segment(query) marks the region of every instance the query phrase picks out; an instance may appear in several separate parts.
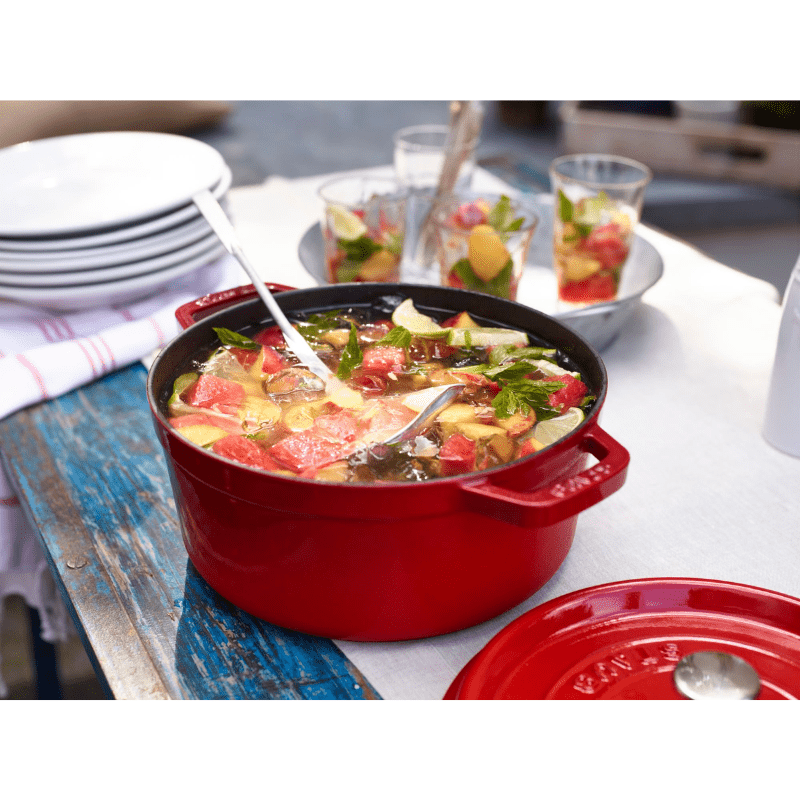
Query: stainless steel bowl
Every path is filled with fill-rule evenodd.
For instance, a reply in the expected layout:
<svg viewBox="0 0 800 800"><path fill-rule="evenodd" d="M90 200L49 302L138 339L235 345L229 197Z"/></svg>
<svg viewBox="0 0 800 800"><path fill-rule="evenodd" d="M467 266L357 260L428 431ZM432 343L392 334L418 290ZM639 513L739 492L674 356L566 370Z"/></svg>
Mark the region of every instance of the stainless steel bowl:
<svg viewBox="0 0 800 800"><path fill-rule="evenodd" d="M635 235L628 263L624 268L618 300L568 311L558 311L556 304L556 282L552 264L553 200L551 195L542 194L533 196L541 218L532 241L518 293L517 301L556 318L588 340L596 349L601 350L611 344L623 330L624 324L640 304L644 293L655 285L662 276L664 268L662 259L655 247L639 236ZM327 284L321 228L318 222L309 228L300 241L298 251L299 259L307 271L321 284Z"/></svg>

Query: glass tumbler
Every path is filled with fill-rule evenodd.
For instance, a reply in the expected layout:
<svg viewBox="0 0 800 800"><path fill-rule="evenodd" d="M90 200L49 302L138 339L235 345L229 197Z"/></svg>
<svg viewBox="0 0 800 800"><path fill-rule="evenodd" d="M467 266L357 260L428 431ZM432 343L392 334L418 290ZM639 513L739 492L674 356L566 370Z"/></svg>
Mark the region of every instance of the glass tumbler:
<svg viewBox="0 0 800 800"><path fill-rule="evenodd" d="M411 281L425 283L439 283L439 278L435 263L430 263L419 241L423 226L431 211L445 156L445 146L449 132L449 126L444 124L423 124L402 128L394 134L394 167L397 180L409 190L407 222L407 237L408 245L403 269ZM478 142L477 138L466 144L468 154L461 164L454 187L455 191L468 190L471 185L476 164L475 151Z"/></svg>
<svg viewBox="0 0 800 800"><path fill-rule="evenodd" d="M439 201L433 215L436 234L437 256L442 284L490 294L511 300L515 299L530 244L539 219L532 204L523 199L488 193L460 192L448 196Z"/></svg>
<svg viewBox="0 0 800 800"><path fill-rule="evenodd" d="M633 239L635 226L639 221L646 187L652 177L650 169L639 162L626 158L597 154L579 154L558 158L551 164L550 174L554 203L553 262L557 280L559 305L563 308L575 308L615 300Z"/></svg>
<svg viewBox="0 0 800 800"><path fill-rule="evenodd" d="M365 174L356 174L333 179L320 186L319 193L324 205L322 223L327 279L332 283L367 281L382 282L395 282L400 280L400 267L405 239L407 190L392 178L383 178Z"/></svg>

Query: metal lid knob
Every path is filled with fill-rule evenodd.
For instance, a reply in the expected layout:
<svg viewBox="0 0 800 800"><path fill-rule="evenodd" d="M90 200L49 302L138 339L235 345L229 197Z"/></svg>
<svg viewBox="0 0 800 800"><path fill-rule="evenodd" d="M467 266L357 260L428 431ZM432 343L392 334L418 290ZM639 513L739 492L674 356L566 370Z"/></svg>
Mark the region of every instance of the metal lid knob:
<svg viewBox="0 0 800 800"><path fill-rule="evenodd" d="M684 657L677 665L673 673L673 681L678 691L687 698L695 700L751 700L756 698L760 691L761 683L758 675L751 665L738 656L718 651L699 651Z"/></svg>

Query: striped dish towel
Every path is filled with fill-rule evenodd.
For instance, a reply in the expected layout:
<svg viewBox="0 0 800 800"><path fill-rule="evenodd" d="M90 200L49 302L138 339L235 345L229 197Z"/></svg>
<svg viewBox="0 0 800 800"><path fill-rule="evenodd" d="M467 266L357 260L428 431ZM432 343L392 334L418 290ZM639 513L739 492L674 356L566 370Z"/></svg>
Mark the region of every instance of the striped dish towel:
<svg viewBox="0 0 800 800"><path fill-rule="evenodd" d="M0 299L0 419L29 405L48 400L93 381L108 373L147 358L181 331L173 313L181 305L206 294L241 285L247 281L237 262L227 255L221 259L175 281L154 296L122 306L59 313ZM70 624L58 597L44 558L4 472L0 466L0 619L5 595L19 594L40 613L44 641L64 641ZM5 691L0 671L0 698Z"/></svg>

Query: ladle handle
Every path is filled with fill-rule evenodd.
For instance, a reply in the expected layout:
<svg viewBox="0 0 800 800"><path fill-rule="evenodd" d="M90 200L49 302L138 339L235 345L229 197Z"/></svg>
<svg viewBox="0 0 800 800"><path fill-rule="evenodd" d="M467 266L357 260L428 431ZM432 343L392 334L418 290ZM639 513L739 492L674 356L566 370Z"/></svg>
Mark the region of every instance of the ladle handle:
<svg viewBox="0 0 800 800"><path fill-rule="evenodd" d="M193 201L225 248L240 264L252 282L254 287L272 315L273 319L282 331L287 344L297 357L306 367L327 383L333 377L332 372L319 358L310 346L291 324L258 274L245 255L232 224L212 193L206 190L194 196Z"/></svg>

